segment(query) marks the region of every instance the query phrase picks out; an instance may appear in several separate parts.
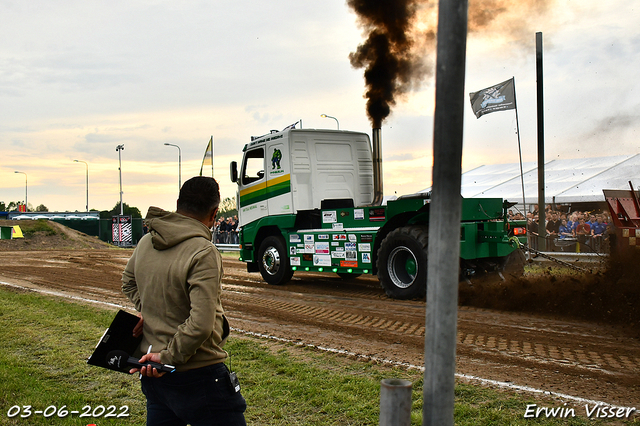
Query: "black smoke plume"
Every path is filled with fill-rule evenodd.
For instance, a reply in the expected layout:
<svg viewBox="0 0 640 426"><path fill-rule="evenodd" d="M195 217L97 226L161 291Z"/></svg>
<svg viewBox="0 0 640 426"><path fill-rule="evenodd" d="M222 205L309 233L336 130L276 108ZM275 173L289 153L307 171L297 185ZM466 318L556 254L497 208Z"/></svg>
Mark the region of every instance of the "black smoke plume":
<svg viewBox="0 0 640 426"><path fill-rule="evenodd" d="M422 56L413 54L416 43L412 27L415 20L419 4L419 0L347 0L348 5L357 13L361 24L369 34L367 40L348 56L353 67L365 69L364 76L367 89L365 96L367 100L367 113L374 128L380 128L383 120L390 114L391 108L396 102L396 97L413 89L428 71Z"/></svg>
<svg viewBox="0 0 640 426"><path fill-rule="evenodd" d="M419 88L425 77L433 75L437 25L437 0L347 0L347 4L355 11L367 38L349 57L351 65L355 68L363 68L366 87L367 113L374 128L380 128L383 122L390 114L399 97ZM508 46L525 47L529 50L534 34L532 28L536 19L544 16L554 0L469 0L468 31L488 37L488 41L499 40Z"/></svg>

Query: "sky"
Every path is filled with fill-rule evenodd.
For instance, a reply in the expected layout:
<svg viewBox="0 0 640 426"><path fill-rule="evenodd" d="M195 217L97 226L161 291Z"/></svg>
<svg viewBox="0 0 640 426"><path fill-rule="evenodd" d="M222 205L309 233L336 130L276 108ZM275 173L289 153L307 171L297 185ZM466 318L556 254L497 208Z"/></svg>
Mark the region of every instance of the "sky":
<svg viewBox="0 0 640 426"><path fill-rule="evenodd" d="M199 173L209 137L214 136L214 177L220 182L222 198L235 197L235 185L229 180L229 162L241 160L243 146L254 137L302 120L302 128L337 128L337 122L320 114L336 117L341 130L372 132L365 108L363 70L352 67L348 57L366 39L366 30L345 0L197 1L152 1L0 0L0 202L24 201L26 187L30 206L44 205L51 211L85 211L86 202L86 165L89 167L89 209L110 210L120 201L117 145L125 144L121 153L123 201L145 212L151 205L174 211L178 194L178 149L165 143L180 146L182 182ZM627 1L560 0L470 1L470 30L468 34L465 93L474 92L514 77L518 111L497 112L476 119L466 96L462 171L484 165L519 162L517 127L519 123L522 161L537 161L535 32L543 32L545 161L640 153L639 127L640 5ZM428 72L398 101L382 126L384 195L407 195L431 186L435 78ZM418 29L433 27L433 7L423 5ZM423 46L426 68L433 69L436 54L430 46Z"/></svg>

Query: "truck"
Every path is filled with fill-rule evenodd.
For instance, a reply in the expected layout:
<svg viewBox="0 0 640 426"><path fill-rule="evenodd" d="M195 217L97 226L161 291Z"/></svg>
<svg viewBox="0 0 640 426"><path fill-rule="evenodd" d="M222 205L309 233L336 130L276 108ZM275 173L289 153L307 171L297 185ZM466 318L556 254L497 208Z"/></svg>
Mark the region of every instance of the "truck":
<svg viewBox="0 0 640 426"><path fill-rule="evenodd" d="M242 163L230 162L231 181L237 184L236 198L239 222L240 259L246 262L248 272L259 272L266 283L277 285L288 283L296 271L335 273L346 280L365 274L376 275L389 298L402 299L422 298L426 294L429 229L430 193L415 193L384 202L382 186L381 129L373 129L371 140L368 133L340 130L296 129L295 125L254 138L244 146ZM515 204L498 198L461 198L462 213L460 230L450 230L460 234L460 278L466 280L489 276L504 280L505 274L520 275L524 267L524 256L519 248L520 244L507 220L507 209Z"/></svg>

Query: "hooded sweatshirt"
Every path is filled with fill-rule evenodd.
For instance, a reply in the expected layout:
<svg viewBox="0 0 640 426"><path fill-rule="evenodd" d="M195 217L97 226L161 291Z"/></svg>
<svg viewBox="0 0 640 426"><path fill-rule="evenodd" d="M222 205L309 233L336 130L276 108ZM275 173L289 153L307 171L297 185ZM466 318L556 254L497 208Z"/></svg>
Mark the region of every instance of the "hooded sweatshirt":
<svg viewBox="0 0 640 426"><path fill-rule="evenodd" d="M162 363L176 366L178 372L223 362L228 355L222 348L230 331L221 303L221 278L223 273L220 253L211 242L211 231L200 221L177 213L167 212L151 206L145 219L150 232L141 239L128 262L122 277L122 291L134 304L143 317L143 337L140 347L141 352L146 352L150 344L153 352L159 352Z"/></svg>

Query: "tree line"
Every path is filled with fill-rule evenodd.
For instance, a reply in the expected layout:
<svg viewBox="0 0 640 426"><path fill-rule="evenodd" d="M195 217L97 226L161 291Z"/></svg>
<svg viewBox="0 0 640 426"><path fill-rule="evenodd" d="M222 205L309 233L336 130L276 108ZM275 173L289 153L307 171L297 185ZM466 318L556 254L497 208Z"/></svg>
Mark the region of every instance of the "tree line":
<svg viewBox="0 0 640 426"><path fill-rule="evenodd" d="M0 212L18 212L21 202L14 202L14 201L7 203L0 201ZM141 218L142 216L140 210L136 207L130 206L126 203L123 203L123 214L132 216L134 218ZM110 210L106 210L100 211L100 218L110 219L111 216L120 215L120 202L117 202L115 206ZM34 208L30 203L27 207L27 212L49 212L49 210L43 203ZM95 209L89 210L93 212L99 211Z"/></svg>
<svg viewBox="0 0 640 426"><path fill-rule="evenodd" d="M231 217L238 214L237 213L235 198L230 198L228 197L221 201L219 211L218 217ZM123 203L123 215L135 218L142 218L141 211L136 207L130 206L126 203ZM117 202L112 209L100 211L100 219L109 219L113 216L120 215L120 202ZM18 206L22 204L20 201L16 202L12 201L7 204L0 200L0 211L5 212L15 212L19 211ZM43 203L34 208L30 203L27 207L27 212L49 212L49 210ZM94 212L99 210L91 209Z"/></svg>

